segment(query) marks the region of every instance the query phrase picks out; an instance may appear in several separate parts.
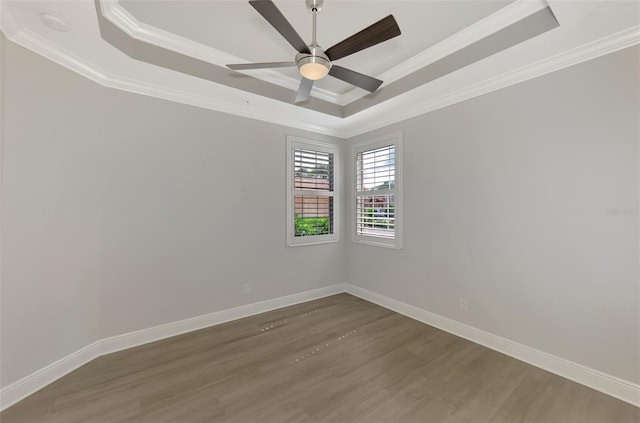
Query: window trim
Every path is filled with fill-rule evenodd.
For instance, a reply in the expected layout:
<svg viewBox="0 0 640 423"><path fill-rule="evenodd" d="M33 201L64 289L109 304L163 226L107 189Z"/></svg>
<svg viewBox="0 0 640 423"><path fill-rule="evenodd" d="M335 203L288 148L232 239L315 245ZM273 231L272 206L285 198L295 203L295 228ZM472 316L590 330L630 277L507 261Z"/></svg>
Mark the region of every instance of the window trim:
<svg viewBox="0 0 640 423"><path fill-rule="evenodd" d="M340 215L339 211L340 187L341 181L339 169L340 169L340 158L339 149L337 145L330 143L293 136L287 136L287 234L287 245L290 247L330 243L334 243L339 241ZM294 198L296 190L294 188L294 149L300 148L333 154L334 165L333 168L333 188L332 195L326 195L333 198L333 234L295 237L294 212Z"/></svg>
<svg viewBox="0 0 640 423"><path fill-rule="evenodd" d="M351 220L353 240L354 243L395 249L402 249L403 243L403 133L399 132L352 144L351 152L351 162L352 170ZM361 152L372 150L391 145L395 146L395 195L394 199L395 205L395 235L394 239L387 239L357 234L357 200L358 196L357 185L357 154Z"/></svg>

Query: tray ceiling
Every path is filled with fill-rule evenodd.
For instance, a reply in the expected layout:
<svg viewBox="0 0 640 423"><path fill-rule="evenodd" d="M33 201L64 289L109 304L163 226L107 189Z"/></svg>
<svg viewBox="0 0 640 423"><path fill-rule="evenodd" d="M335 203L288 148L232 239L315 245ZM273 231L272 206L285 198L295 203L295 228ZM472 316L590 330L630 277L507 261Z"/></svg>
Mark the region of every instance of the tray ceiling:
<svg viewBox="0 0 640 423"><path fill-rule="evenodd" d="M318 17L317 41L326 49L392 12L401 27L402 35L381 44L340 60L339 65L370 75L377 76L451 36L508 5L513 0L495 1L401 1L387 2L337 1L327 0ZM246 1L184 1L126 0L119 3L139 21L208 46L239 58L243 62L292 61L296 52ZM310 43L312 18L303 1L275 1L278 7L305 41ZM315 83L316 87L335 94L344 94L354 87L334 78L325 78ZM299 82L299 75L296 68L277 69L277 71ZM250 75L261 76L256 72L246 72Z"/></svg>
<svg viewBox="0 0 640 423"><path fill-rule="evenodd" d="M327 0L318 18L318 41L325 49L389 14L394 15L402 31L401 36L343 59L336 63L386 81L374 95L332 78L318 81L309 102L300 106L291 104L300 79L295 68L248 71L243 75L227 70L224 64L259 61L290 61L295 53L289 44L245 1L96 0L92 1L2 1L1 31L11 40L106 86L338 136L350 136L432 110L623 48L640 42L640 3L627 1L592 1L588 2L541 0L489 1L351 1ZM302 0L275 0L278 7L305 40L310 39L311 17ZM58 32L45 25L42 18L43 12L58 17L68 24L68 32Z"/></svg>

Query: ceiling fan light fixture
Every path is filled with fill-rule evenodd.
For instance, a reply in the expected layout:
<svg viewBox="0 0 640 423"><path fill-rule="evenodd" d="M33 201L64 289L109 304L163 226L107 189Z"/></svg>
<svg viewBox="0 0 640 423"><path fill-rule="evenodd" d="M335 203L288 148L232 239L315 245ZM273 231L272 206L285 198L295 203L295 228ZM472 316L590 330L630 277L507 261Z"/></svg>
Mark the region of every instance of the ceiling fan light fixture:
<svg viewBox="0 0 640 423"><path fill-rule="evenodd" d="M297 65L299 72L303 76L296 94L295 103L300 103L310 99L310 93L315 81L323 78L328 75L371 92L377 90L383 81L337 65L333 66L332 62L383 42L401 34L400 28L392 15L386 17L345 39L329 48L326 53L317 43L316 39L317 31L317 14L322 8L324 0L305 0L307 8L313 15L311 43L307 45L272 0L249 0L249 4L279 32L298 53L295 58L295 62L275 62L244 64L228 64L228 68L234 70L242 70L285 67Z"/></svg>
<svg viewBox="0 0 640 423"><path fill-rule="evenodd" d="M312 80L318 80L324 78L328 73L330 69L330 62L327 61L320 57L309 56L302 59L298 62L299 71L302 76L307 79Z"/></svg>
<svg viewBox="0 0 640 423"><path fill-rule="evenodd" d="M308 46L311 53L300 53L296 55L296 62L300 73L304 78L315 81L323 78L327 75L331 67L331 62L320 46L312 44Z"/></svg>

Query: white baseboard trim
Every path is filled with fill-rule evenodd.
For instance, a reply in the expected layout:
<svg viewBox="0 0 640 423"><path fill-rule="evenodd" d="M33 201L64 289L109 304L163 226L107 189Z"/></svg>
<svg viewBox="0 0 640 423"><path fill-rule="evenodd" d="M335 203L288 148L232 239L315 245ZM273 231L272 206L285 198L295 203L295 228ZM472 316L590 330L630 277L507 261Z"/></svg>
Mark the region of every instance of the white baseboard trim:
<svg viewBox="0 0 640 423"><path fill-rule="evenodd" d="M276 309L345 292L397 312L411 318L474 342L597 390L631 404L640 407L640 385L616 377L484 331L457 321L453 320L351 284L334 285L237 307L99 340L7 386L0 389L0 411L5 409L92 360L100 356L189 332Z"/></svg>
<svg viewBox="0 0 640 423"><path fill-rule="evenodd" d="M8 407L39 390L76 369L96 358L96 344L95 342L55 362L48 365L0 390L0 411Z"/></svg>
<svg viewBox="0 0 640 423"><path fill-rule="evenodd" d="M479 344L576 382L594 389L640 408L640 385L628 381L527 346L462 323L385 296L351 284L345 284L345 292L399 313L416 320Z"/></svg>
<svg viewBox="0 0 640 423"><path fill-rule="evenodd" d="M321 288L241 306L162 325L103 339L97 342L100 346L98 355L103 355L178 335L250 316L280 308L329 296L346 291L343 283L330 286Z"/></svg>
<svg viewBox="0 0 640 423"><path fill-rule="evenodd" d="M284 307L321 298L340 293L345 292L344 284L334 285L237 307L137 331L99 340L7 386L0 389L0 411L5 409L34 393L81 366L100 356L200 329Z"/></svg>

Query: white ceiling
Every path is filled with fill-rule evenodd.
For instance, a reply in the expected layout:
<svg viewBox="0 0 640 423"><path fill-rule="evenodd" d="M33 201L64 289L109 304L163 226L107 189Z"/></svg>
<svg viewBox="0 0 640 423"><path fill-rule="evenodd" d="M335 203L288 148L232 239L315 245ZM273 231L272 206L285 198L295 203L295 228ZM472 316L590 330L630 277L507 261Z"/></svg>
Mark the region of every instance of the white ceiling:
<svg viewBox="0 0 640 423"><path fill-rule="evenodd" d="M506 6L514 0L492 1L473 0L465 1L353 1L327 0L318 17L317 42L326 49L390 14L395 16L403 35L340 60L339 65L376 77L470 25ZM243 62L293 61L296 51L245 1L189 1L121 0L120 4L139 21L211 47L242 59ZM306 8L304 1L280 1L274 2L296 30L308 44L311 40L312 15ZM325 78L315 83L317 87L339 95L351 90L353 86L333 78ZM299 81L300 77L296 68L284 68L275 71Z"/></svg>
<svg viewBox="0 0 640 423"><path fill-rule="evenodd" d="M105 86L337 136L348 137L442 107L621 49L640 42L640 1L516 0L512 2L458 1L350 1L328 0L319 16L319 42L326 48L388 14L395 16L403 32L399 37L339 61L340 65L383 79L386 85L492 34L549 6L560 25L556 28L346 117L335 116L133 59L104 40L98 27L98 11L130 37L218 65L237 62L290 60L293 50L246 1L181 1L147 0L143 1L91 0L7 0L0 3L1 30L9 39ZM333 104L346 106L366 94L362 89L351 90L347 84L327 80L320 83L313 96ZM276 0L276 4L304 38L308 39L311 19L302 0ZM269 70L255 75L293 91L297 86L297 74ZM44 26L39 15L44 12L52 13L68 22L70 29L64 34Z"/></svg>

